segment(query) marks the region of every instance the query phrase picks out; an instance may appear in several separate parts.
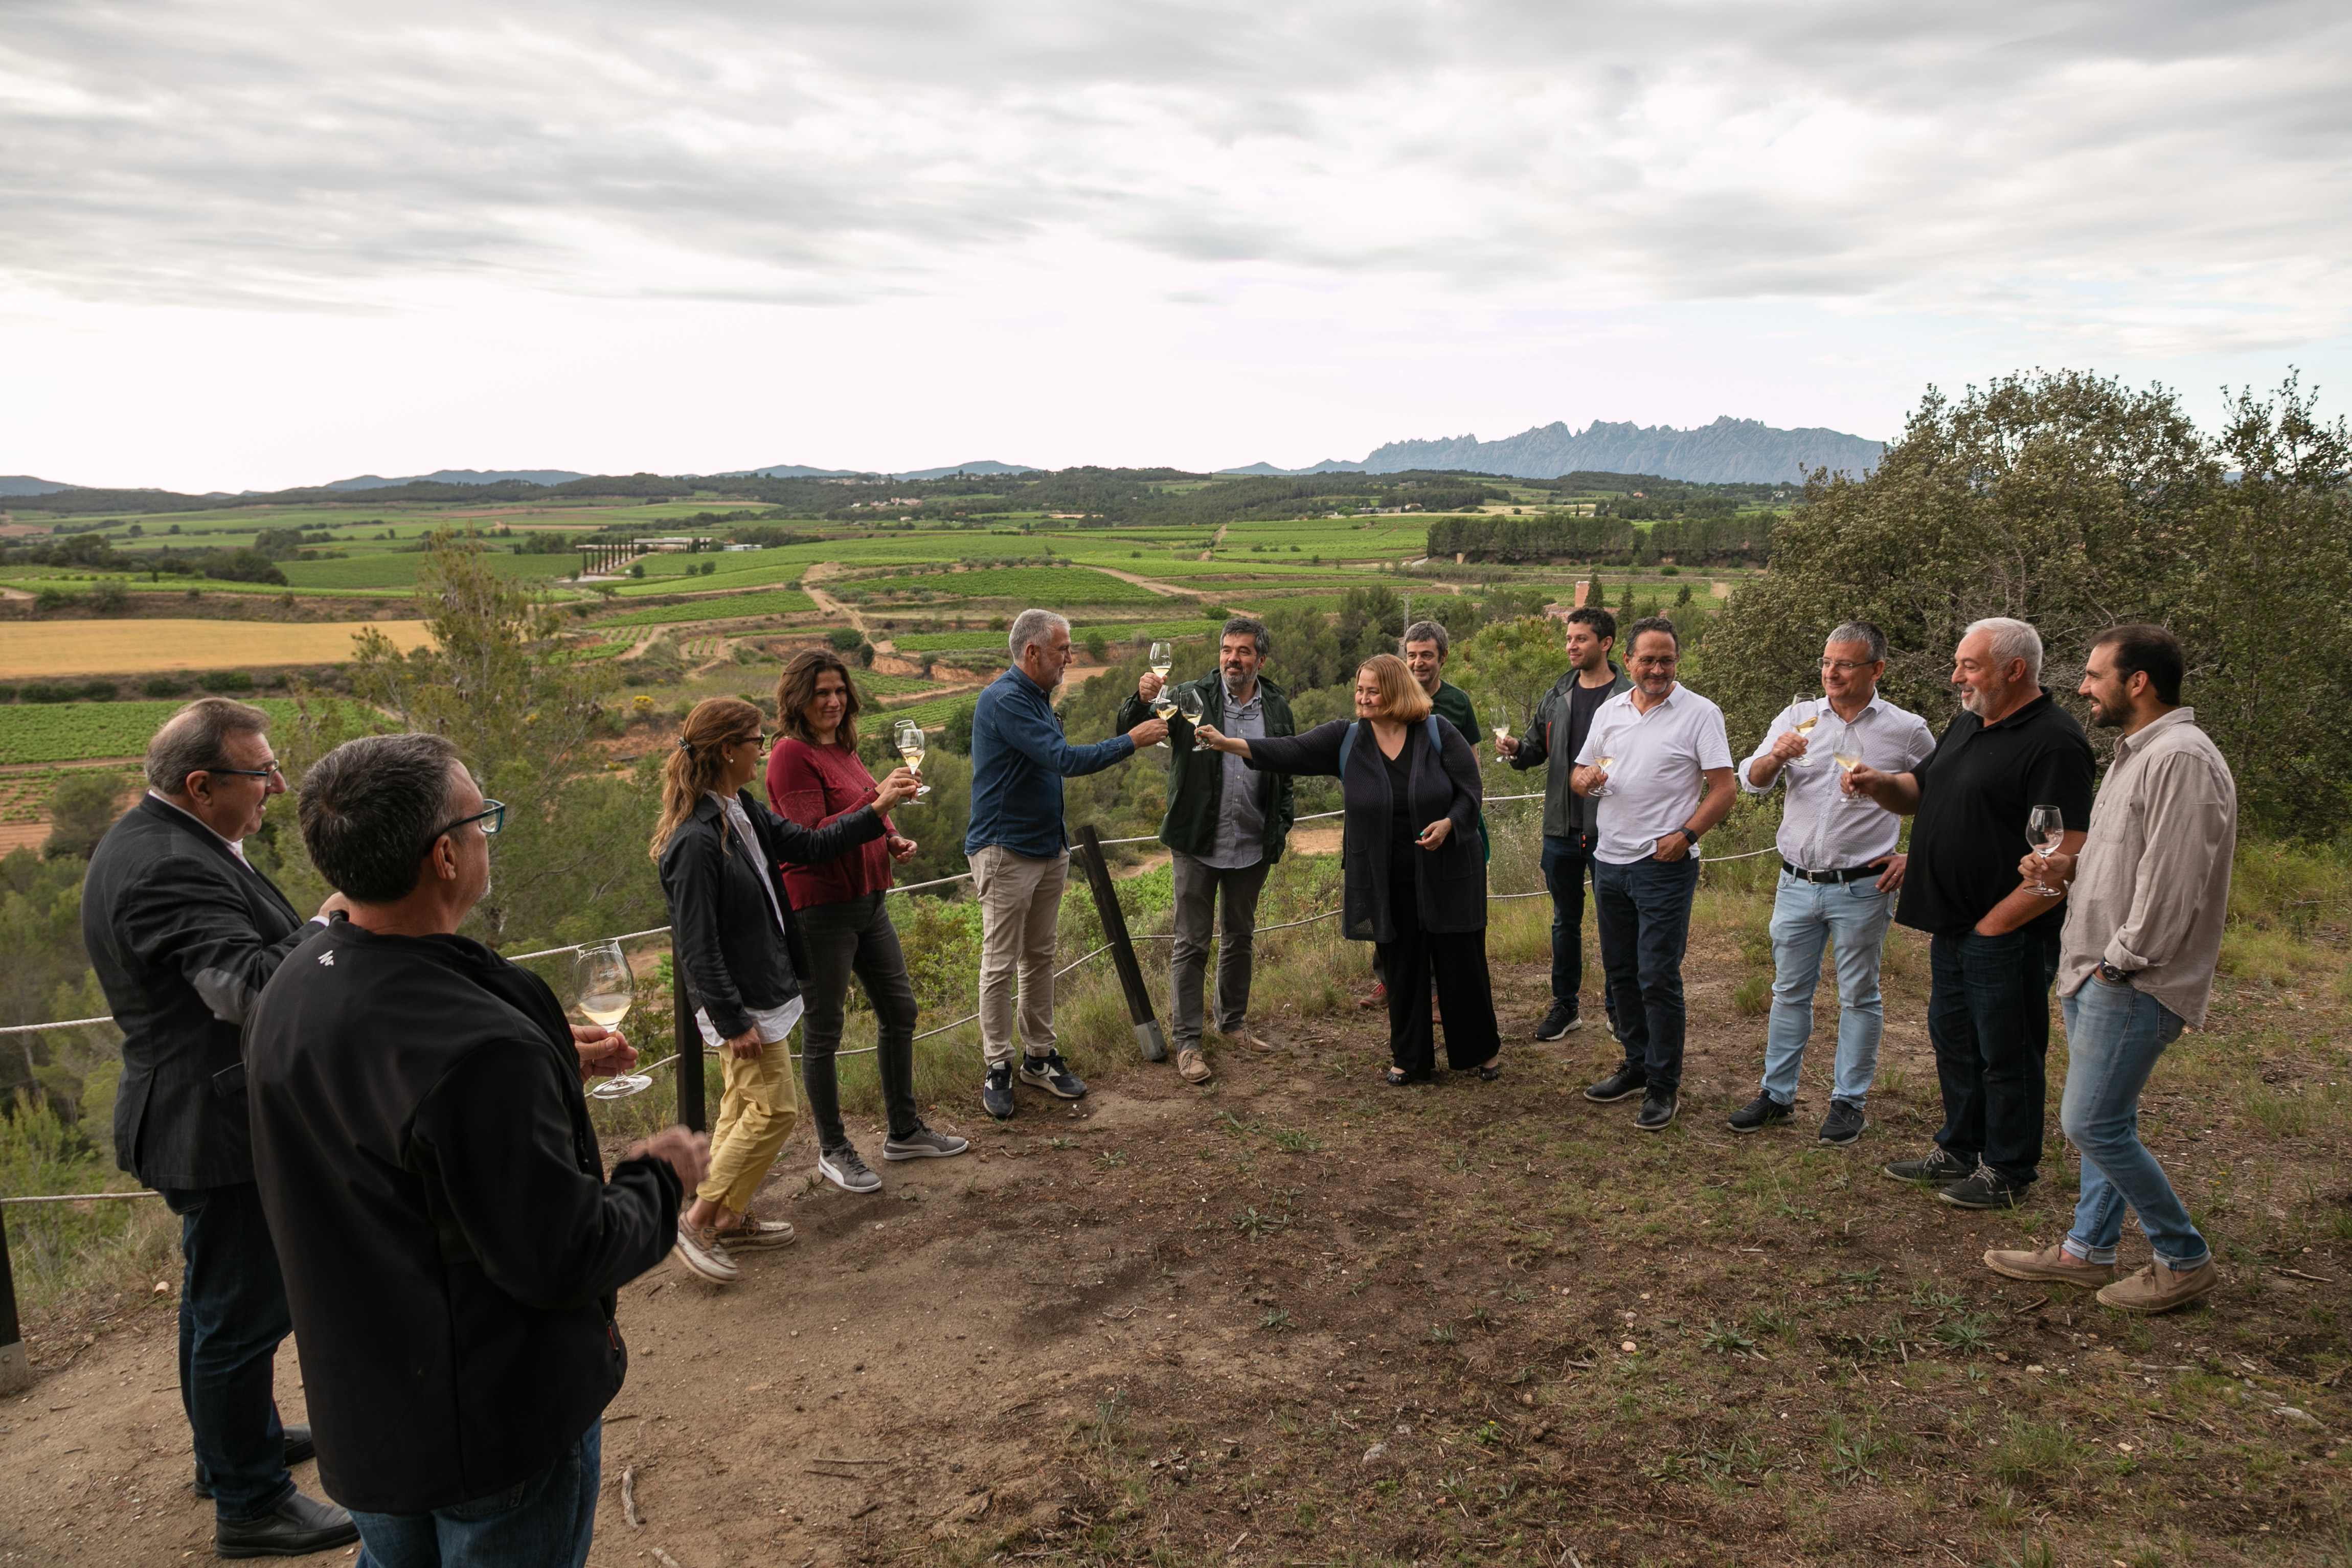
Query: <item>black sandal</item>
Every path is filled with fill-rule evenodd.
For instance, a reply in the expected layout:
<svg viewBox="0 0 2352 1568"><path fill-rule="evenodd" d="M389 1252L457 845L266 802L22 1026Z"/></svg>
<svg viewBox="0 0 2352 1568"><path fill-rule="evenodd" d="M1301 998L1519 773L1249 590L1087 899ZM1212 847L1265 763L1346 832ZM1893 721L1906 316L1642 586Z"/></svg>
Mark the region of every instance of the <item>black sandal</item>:
<svg viewBox="0 0 2352 1568"><path fill-rule="evenodd" d="M1478 1077L1483 1082L1493 1082L1497 1081L1501 1075L1500 1063L1478 1067L1475 1071Z"/></svg>
<svg viewBox="0 0 2352 1568"><path fill-rule="evenodd" d="M1409 1086L1417 1081L1416 1077L1392 1065L1384 1074L1384 1081L1391 1088L1401 1088Z"/></svg>

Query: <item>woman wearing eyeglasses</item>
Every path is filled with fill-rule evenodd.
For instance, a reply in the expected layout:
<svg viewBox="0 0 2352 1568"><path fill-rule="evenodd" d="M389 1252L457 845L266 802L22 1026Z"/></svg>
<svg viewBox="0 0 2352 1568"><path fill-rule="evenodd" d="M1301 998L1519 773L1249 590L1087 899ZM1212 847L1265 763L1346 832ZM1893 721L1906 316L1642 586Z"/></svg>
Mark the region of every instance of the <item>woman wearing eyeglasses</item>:
<svg viewBox="0 0 2352 1568"><path fill-rule="evenodd" d="M721 1057L725 1090L712 1135L710 1170L679 1225L676 1253L689 1270L722 1284L738 1277L725 1243L772 1247L794 1239L789 1224L751 1218L748 1207L794 1124L796 1101L784 1041L803 1011L801 979L808 962L779 871L782 862L823 864L885 833L884 812L914 795L916 781L903 768L877 785L874 802L814 831L775 814L746 788L759 773L765 743L759 708L737 697L703 700L691 711L664 767L662 811L651 844L669 907L683 995L691 998L700 1035Z"/></svg>

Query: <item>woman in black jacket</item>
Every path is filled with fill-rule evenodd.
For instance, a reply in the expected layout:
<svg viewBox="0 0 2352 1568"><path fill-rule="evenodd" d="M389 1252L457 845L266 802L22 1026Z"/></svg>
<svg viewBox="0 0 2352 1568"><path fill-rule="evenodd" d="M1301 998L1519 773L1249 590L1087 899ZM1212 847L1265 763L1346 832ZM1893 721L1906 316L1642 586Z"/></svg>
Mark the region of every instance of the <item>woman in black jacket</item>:
<svg viewBox="0 0 2352 1568"><path fill-rule="evenodd" d="M737 697L705 699L691 711L664 769L662 813L651 844L670 910L680 992L697 1003L695 1019L704 1041L721 1054L725 1089L712 1138L709 1173L679 1224L676 1251L689 1270L716 1283L732 1281L738 1272L723 1244L778 1245L794 1239L789 1224L751 1218L748 1207L794 1124L796 1103L785 1039L802 1013L798 935L779 862L824 863L885 832L883 813L914 795L917 781L902 768L881 782L875 803L815 831L779 816L749 792L766 743L759 708Z"/></svg>
<svg viewBox="0 0 2352 1568"><path fill-rule="evenodd" d="M1486 919L1485 870L1476 827L1483 795L1476 756L1453 725L1430 720L1431 702L1401 658L1381 653L1359 667L1355 688L1356 721L1335 720L1295 737L1241 741L1204 726L1194 732L1197 743L1245 758L1255 768L1340 778L1344 810L1343 932L1349 939L1374 941L1386 976L1392 1061L1386 1082L1398 1086L1432 1076L1434 1061L1430 1000L1433 968L1444 1017L1449 1065L1491 1082L1499 1076L1499 1041L1484 947Z"/></svg>

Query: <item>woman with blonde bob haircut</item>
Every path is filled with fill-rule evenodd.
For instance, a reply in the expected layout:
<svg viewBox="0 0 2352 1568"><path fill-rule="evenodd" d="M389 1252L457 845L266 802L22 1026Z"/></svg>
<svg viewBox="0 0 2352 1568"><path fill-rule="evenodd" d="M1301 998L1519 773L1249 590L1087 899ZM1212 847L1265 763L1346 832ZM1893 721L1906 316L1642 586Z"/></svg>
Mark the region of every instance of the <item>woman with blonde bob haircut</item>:
<svg viewBox="0 0 2352 1568"><path fill-rule="evenodd" d="M678 964L678 995L695 1003L695 1020L704 1041L720 1053L725 1088L712 1139L709 1172L678 1226L676 1255L697 1276L721 1284L738 1277L725 1243L772 1247L794 1239L791 1225L750 1218L748 1207L794 1124L796 1103L785 1040L803 1012L800 978L807 961L780 872L784 861L821 865L886 832L884 812L914 793L912 775L898 769L876 789L875 802L814 831L776 814L749 793L766 743L760 709L740 698L720 696L696 705L664 765L662 809L651 846L667 900Z"/></svg>
<svg viewBox="0 0 2352 1568"><path fill-rule="evenodd" d="M1486 918L1484 861L1475 828L1483 794L1477 758L1457 728L1432 716L1432 703L1402 658L1379 653L1359 667L1354 694L1357 719L1332 721L1297 737L1247 740L1226 737L1206 725L1195 731L1196 743L1244 758L1254 768L1339 778L1343 800L1343 931L1348 939L1374 941L1387 983L1392 1061L1385 1081L1394 1087L1431 1078L1435 1065L1431 1014L1432 975L1444 1013L1449 1065L1490 1082L1499 1076L1499 1042L1484 948Z"/></svg>
<svg viewBox="0 0 2352 1568"><path fill-rule="evenodd" d="M823 867L786 867L784 882L803 940L808 963L802 972L807 1009L802 1039L802 1078L819 1143L818 1175L847 1193L873 1193L882 1185L845 1133L840 1112L836 1056L844 1027L844 1003L853 976L863 988L877 1019L877 1060L886 1114L885 1161L954 1156L967 1149L965 1139L929 1129L917 1113L912 1049L918 1008L897 933L884 904L894 880L890 863L912 859L919 846L886 821L886 835ZM875 803L880 790L858 755L855 722L860 701L847 665L829 649L811 648L793 654L777 681L778 741L768 760L765 789L776 813L810 830L823 830Z"/></svg>

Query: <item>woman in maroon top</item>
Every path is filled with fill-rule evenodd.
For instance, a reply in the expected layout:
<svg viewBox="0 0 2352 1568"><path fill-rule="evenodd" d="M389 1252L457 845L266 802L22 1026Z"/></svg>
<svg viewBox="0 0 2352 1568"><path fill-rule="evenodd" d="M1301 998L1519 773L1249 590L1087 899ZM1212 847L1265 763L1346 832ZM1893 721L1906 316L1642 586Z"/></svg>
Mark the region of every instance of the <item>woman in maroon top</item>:
<svg viewBox="0 0 2352 1568"><path fill-rule="evenodd" d="M785 885L808 951L803 988L803 1079L810 1113L820 1140L819 1175L852 1194L876 1191L881 1185L851 1144L841 1121L835 1060L844 1020L843 1004L853 973L862 986L877 1019L879 1071L887 1115L885 1160L949 1156L965 1151L965 1139L928 1130L916 1113L911 1048L918 1010L897 933L883 905L893 881L889 862L909 860L918 848L891 824L883 837L822 866L783 866ZM766 784L772 808L779 814L813 830L877 801L877 786L857 755L855 720L860 706L845 664L831 651L819 648L794 654L779 678L776 694L779 737L768 759Z"/></svg>

